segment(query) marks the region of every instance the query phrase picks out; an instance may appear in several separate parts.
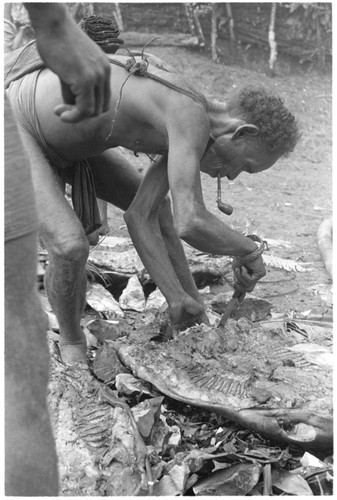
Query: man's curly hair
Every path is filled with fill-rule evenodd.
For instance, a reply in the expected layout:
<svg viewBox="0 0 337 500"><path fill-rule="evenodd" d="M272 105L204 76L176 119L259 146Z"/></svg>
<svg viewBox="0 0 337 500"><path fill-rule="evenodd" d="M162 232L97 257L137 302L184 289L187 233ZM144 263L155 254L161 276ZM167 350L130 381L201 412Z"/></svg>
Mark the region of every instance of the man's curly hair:
<svg viewBox="0 0 337 500"><path fill-rule="evenodd" d="M279 153L282 156L286 156L293 151L301 135L297 124L295 118L284 105L284 101L277 96L267 92L263 87L252 87L248 86L243 88L232 98L228 104L228 111L231 116L237 116L242 118L248 123L256 125L259 130L258 137L262 144L266 145L269 150Z"/></svg>
<svg viewBox="0 0 337 500"><path fill-rule="evenodd" d="M124 44L123 40L119 38L120 33L112 20L101 16L91 15L92 16L83 17L79 23L79 27L95 42L99 45L104 52L108 53L113 54L117 51L120 46Z"/></svg>

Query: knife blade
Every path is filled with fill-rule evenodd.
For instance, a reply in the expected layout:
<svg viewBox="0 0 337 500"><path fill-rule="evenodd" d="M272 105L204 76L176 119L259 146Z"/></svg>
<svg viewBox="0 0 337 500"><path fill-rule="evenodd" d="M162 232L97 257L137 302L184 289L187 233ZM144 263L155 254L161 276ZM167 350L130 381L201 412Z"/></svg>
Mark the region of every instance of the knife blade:
<svg viewBox="0 0 337 500"><path fill-rule="evenodd" d="M228 303L218 325L218 327L224 327L228 319L232 313L232 312L236 310L242 301L246 293L238 290L235 290L232 297Z"/></svg>

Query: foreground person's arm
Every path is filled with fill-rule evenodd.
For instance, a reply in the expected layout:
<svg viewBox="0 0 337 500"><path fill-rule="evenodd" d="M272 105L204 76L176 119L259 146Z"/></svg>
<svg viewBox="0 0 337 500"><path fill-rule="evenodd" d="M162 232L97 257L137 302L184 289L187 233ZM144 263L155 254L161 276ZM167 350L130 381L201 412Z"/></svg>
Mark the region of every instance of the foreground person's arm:
<svg viewBox="0 0 337 500"><path fill-rule="evenodd" d="M64 102L56 107L55 112L63 121L76 123L84 118L98 115L108 110L110 101L110 64L106 55L75 23L65 5L57 3L25 3L35 32L38 50L46 65L60 77Z"/></svg>

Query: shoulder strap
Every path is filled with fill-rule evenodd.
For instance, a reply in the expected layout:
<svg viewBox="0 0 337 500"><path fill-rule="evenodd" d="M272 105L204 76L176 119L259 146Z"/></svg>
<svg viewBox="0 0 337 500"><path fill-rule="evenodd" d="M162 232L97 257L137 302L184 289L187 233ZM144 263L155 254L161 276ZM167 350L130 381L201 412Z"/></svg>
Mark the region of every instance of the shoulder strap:
<svg viewBox="0 0 337 500"><path fill-rule="evenodd" d="M189 89L184 88L148 71L147 68L140 71L133 71L134 65L130 64L129 59L125 65L120 61L114 59L111 57L109 57L110 63L123 67L126 71L131 72L138 76L143 76L149 78L170 88L176 91L189 97L200 104L207 110L207 103L204 97ZM135 62L134 64L136 65L139 63Z"/></svg>

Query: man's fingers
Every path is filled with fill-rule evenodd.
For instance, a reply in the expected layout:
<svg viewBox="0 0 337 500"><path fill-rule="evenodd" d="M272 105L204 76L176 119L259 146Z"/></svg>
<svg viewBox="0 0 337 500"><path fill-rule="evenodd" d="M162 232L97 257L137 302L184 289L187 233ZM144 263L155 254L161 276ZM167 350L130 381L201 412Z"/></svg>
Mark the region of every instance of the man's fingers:
<svg viewBox="0 0 337 500"><path fill-rule="evenodd" d="M96 115L95 100L95 93L93 89L85 94L76 97L76 103L72 105L70 103L57 105L54 109L54 113L61 118L62 121L69 123L76 123L82 120L82 119L91 117Z"/></svg>
<svg viewBox="0 0 337 500"><path fill-rule="evenodd" d="M242 268L236 268L235 271L235 277L238 283L245 285L251 284L252 278L245 269L244 267Z"/></svg>
<svg viewBox="0 0 337 500"><path fill-rule="evenodd" d="M60 104L54 108L54 113L58 116L59 116L62 121L68 123L76 123L83 119L83 117L79 112L76 106L67 105L63 104Z"/></svg>
<svg viewBox="0 0 337 500"><path fill-rule="evenodd" d="M55 106L54 110L54 114L57 116L61 116L63 112L69 111L73 109L73 106L72 106L68 104L60 104L56 106Z"/></svg>
<svg viewBox="0 0 337 500"><path fill-rule="evenodd" d="M72 92L69 85L63 82L63 81L59 81L61 82L61 90L63 99L65 104L67 104L71 105L75 104L75 96Z"/></svg>
<svg viewBox="0 0 337 500"><path fill-rule="evenodd" d="M110 79L108 75L110 74L110 66L108 66L106 70L106 77L99 78L95 86L93 81L90 85L87 80L85 87L81 87L75 88L61 81L61 89L64 102L55 108L54 112L64 121L70 123L75 123L85 118L99 115L103 112L109 111L111 93L110 86Z"/></svg>
<svg viewBox="0 0 337 500"><path fill-rule="evenodd" d="M239 304L241 304L246 294L247 290L242 290L241 287L240 287L236 285L234 289L234 291L233 298L237 298L239 302Z"/></svg>
<svg viewBox="0 0 337 500"><path fill-rule="evenodd" d="M87 86L83 91L76 96L76 106L82 118L91 117L96 115L96 102L95 88Z"/></svg>
<svg viewBox="0 0 337 500"><path fill-rule="evenodd" d="M247 271L243 271L244 268L240 269L241 268L236 268L235 271L235 276L236 284L237 284L239 288L249 291L251 291L254 287L256 283L257 279L252 277L253 276L249 275Z"/></svg>

